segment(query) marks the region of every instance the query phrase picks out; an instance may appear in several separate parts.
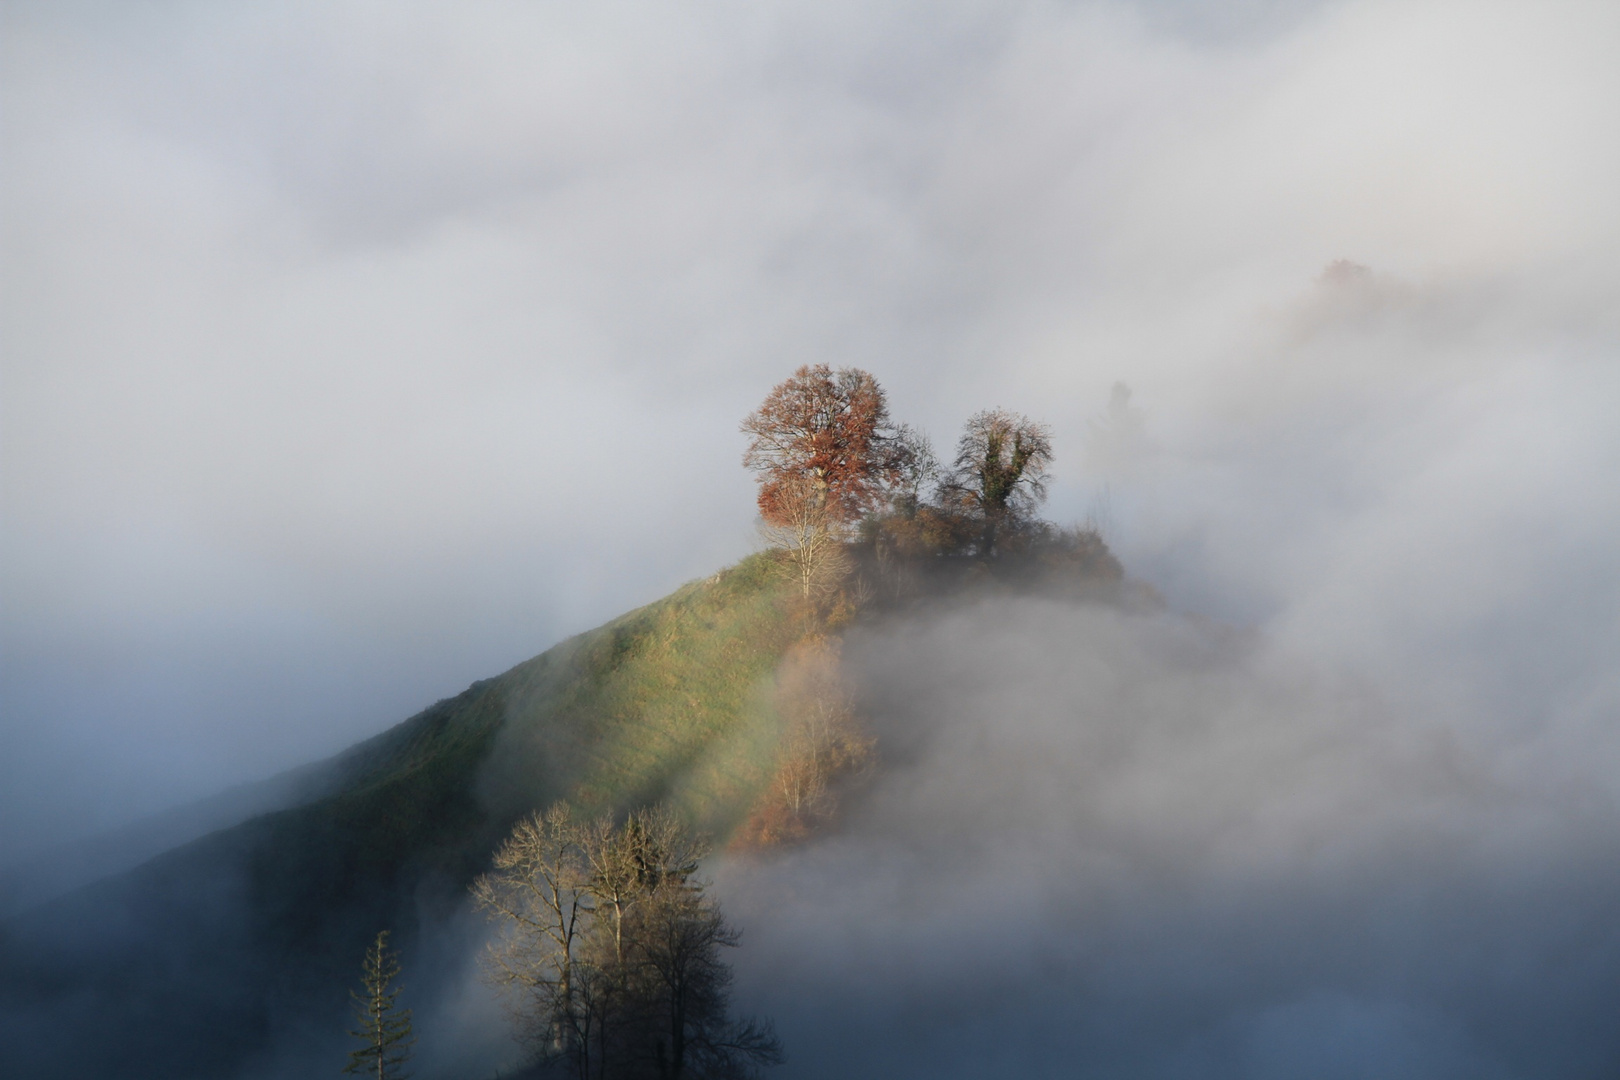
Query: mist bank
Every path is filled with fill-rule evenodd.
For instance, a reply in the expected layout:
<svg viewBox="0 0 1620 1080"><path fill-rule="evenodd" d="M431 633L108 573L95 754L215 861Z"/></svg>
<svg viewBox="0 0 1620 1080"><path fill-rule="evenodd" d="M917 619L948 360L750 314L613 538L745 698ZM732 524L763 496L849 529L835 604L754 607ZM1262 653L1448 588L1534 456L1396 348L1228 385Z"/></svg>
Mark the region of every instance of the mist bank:
<svg viewBox="0 0 1620 1080"><path fill-rule="evenodd" d="M1620 1049L1610 1018L1620 1003L1620 845L1611 726L1600 710L1572 714L1560 701L1600 701L1607 671L1580 663L1559 697L1540 699L1542 724L1505 698L1491 711L1416 707L1446 698L1403 683L1421 665L1436 684L1460 685L1449 653L1413 654L1404 668L1353 668L1303 656L1300 643L1160 609L981 592L870 615L847 631L840 655L881 761L846 794L841 819L807 844L722 858L708 868L744 944L734 954L739 1009L774 1017L790 1056L781 1076L1066 1076L1088 1071L1123 1077L1578 1077L1613 1068ZM8 1062L38 1076L65 1062L117 1062L136 1049L151 1075L305 1076L342 1059L346 953L382 924L400 928L409 996L422 1036L418 1076L489 1075L521 1061L499 1000L477 973L486 926L467 909L464 880L498 837L485 800L513 807L511 783L489 785L483 746L510 780L556 768L590 712L624 716L601 661L640 639L662 663L667 625L640 613L467 691L343 757L350 786L332 804L255 818L0 927L0 1020ZM415 815L461 855L430 848L355 878L404 815ZM441 718L450 734L479 718L483 734L454 771L426 767L424 735ZM665 760L683 775L727 772L725 740ZM65 1051L50 1033L96 1022L99 1031ZM758 645L758 626L745 622L728 639ZM693 672L710 671L713 648L690 653ZM535 806L563 790L550 781L527 798ZM713 611L702 607L692 625L714 629ZM371 806L380 787L413 784ZM625 798L672 786L631 784Z"/></svg>
<svg viewBox="0 0 1620 1080"><path fill-rule="evenodd" d="M325 793L334 782L334 763L326 760L290 770L258 782L234 786L216 794L139 820L106 832L44 848L0 867L0 918L4 918L95 881L120 874L156 856L214 831L228 828L256 816L305 803Z"/></svg>
<svg viewBox="0 0 1620 1080"><path fill-rule="evenodd" d="M1006 598L856 632L845 648L883 747L884 768L849 811L840 831L797 851L732 862L720 871L724 896L748 936L738 958L740 995L775 1018L792 1055L783 1076L1105 1075L1127 1077L1568 1077L1593 1075L1620 1062L1620 925L1620 818L1608 779L1618 762L1599 728L1505 745L1495 725L1406 712L1374 673L1345 674L1286 657L1263 636L1174 617Z"/></svg>

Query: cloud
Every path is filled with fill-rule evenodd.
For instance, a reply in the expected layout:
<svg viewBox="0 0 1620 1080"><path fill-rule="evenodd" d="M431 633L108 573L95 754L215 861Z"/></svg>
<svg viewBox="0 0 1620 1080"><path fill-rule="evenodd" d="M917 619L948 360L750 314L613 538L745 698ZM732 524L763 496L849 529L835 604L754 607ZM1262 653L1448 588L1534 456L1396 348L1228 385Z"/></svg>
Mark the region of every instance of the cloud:
<svg viewBox="0 0 1620 1080"><path fill-rule="evenodd" d="M1106 484L1114 546L1180 607L1267 628L1302 652L1379 671L1443 664L1445 685L1397 680L1428 707L1464 714L1474 701L1520 700L1517 724L1574 726L1612 707L1613 689L1576 693L1616 639L1612 427L1616 211L1614 12L1594 3L1400 5L1356 0L1307 4L733 5L700 8L286 4L231 12L191 5L12 4L6 15L4 519L0 852L17 852L319 756L748 549L752 506L735 423L801 362L858 363L889 386L896 412L947 445L964 416L996 404L1050 420L1057 436L1056 516L1082 518ZM1118 380L1131 386L1146 448L1126 477L1086 463L1085 442ZM1317 280L1339 258L1371 268L1362 284Z"/></svg>
<svg viewBox="0 0 1620 1080"><path fill-rule="evenodd" d="M1122 1076L1579 1076L1614 1060L1615 961L1620 945L1608 914L1620 896L1613 775L1620 746L1592 726L1580 751L1542 732L1560 771L1525 770L1523 747L1502 748L1489 726L1409 712L1368 678L1302 664L1274 641L1168 615L1138 615L1029 600L997 600L869 628L847 643L886 765L835 834L798 851L731 863L720 872L731 915L748 933L737 962L750 1004L775 1014L793 1059L786 1075L1066 1075L1083 1070Z"/></svg>

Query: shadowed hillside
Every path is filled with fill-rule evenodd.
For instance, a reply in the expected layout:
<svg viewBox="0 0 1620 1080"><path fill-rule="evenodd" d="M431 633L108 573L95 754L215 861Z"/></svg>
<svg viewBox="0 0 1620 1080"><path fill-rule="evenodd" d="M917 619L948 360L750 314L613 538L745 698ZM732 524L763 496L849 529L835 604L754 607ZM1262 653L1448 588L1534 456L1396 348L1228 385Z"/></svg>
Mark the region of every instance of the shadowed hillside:
<svg viewBox="0 0 1620 1080"><path fill-rule="evenodd" d="M591 811L615 811L666 799L704 827L722 834L739 822L769 770L774 734L769 688L773 670L794 636L790 605L769 557L757 556L471 687L326 763L334 782L329 796L217 832L0 925L0 1072L10 1075L218 1076L231 1074L270 1044L307 1029L314 1040L341 1026L346 990L370 934L387 925L406 946L454 911L513 818L562 797Z"/></svg>

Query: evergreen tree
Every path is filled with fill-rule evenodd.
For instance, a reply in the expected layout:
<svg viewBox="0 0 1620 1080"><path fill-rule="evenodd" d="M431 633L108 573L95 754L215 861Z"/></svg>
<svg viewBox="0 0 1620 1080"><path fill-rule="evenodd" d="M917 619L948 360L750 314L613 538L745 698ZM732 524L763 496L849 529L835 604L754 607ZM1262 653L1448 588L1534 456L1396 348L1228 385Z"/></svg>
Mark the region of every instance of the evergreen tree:
<svg viewBox="0 0 1620 1080"><path fill-rule="evenodd" d="M366 1042L364 1046L351 1052L349 1062L342 1071L382 1080L405 1080L407 1074L402 1070L415 1041L411 1010L398 1008L396 1004L401 988L394 981L399 973L397 957L387 946L388 931L382 930L368 950L362 968L363 995L351 992L357 1029L350 1031L351 1035Z"/></svg>

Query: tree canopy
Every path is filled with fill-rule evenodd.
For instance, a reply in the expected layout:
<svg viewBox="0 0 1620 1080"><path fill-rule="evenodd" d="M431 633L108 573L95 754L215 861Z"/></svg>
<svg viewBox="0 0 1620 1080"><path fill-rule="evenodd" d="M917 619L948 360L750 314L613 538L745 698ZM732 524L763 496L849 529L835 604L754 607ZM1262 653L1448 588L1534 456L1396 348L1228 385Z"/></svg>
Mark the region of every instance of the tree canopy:
<svg viewBox="0 0 1620 1080"><path fill-rule="evenodd" d="M772 390L760 407L743 420L742 431L752 437L743 462L760 477L758 505L764 521L783 525L792 515L786 504L791 499L803 497L804 484L795 485L794 480L808 481L813 497L823 503L829 520L843 524L853 523L880 504L889 487L903 481L909 448L890 421L885 392L870 373L854 368L836 369L823 364L802 367Z"/></svg>
<svg viewBox="0 0 1620 1080"><path fill-rule="evenodd" d="M893 600L917 596L925 580L938 585L986 580L1088 592L1122 579L1122 571L1094 524L1063 527L1040 518L1055 455L1050 427L1025 415L1002 407L979 410L966 421L952 459L942 465L922 431L892 421L883 390L868 372L817 365L804 367L773 389L763 404L743 421L742 430L752 437L743 462L758 475L761 533L778 554L778 566L794 575L807 611L825 608L828 619L845 619L878 590Z"/></svg>

